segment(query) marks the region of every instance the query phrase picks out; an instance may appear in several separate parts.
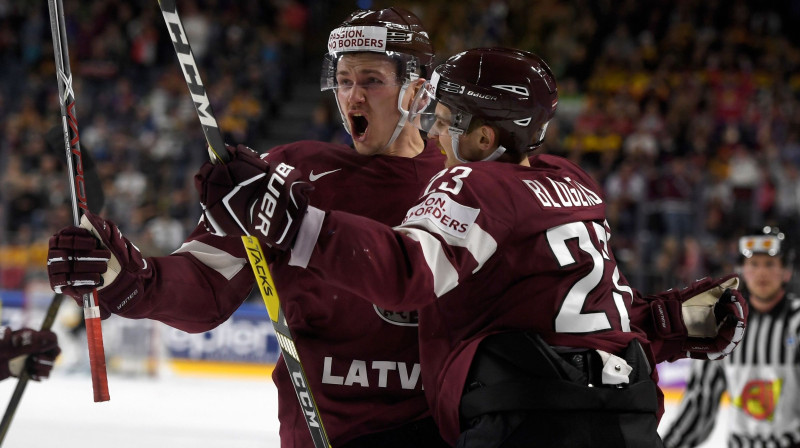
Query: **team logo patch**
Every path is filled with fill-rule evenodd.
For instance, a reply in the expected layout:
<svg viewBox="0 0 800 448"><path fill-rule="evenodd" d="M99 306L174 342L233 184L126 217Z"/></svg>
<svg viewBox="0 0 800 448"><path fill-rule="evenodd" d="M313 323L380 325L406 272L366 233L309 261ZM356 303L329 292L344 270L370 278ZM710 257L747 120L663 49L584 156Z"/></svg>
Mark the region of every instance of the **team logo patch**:
<svg viewBox="0 0 800 448"><path fill-rule="evenodd" d="M434 72L431 77L430 83L434 96L438 90L458 95L463 94L465 90L465 86L449 81L445 80L441 80L441 76L438 72Z"/></svg>
<svg viewBox="0 0 800 448"><path fill-rule="evenodd" d="M365 26L355 26L353 27L341 27L332 31L329 37L328 44L328 49L329 53L333 54L341 52L354 52L358 51L381 52L386 51L387 33L387 29L383 27Z"/></svg>
<svg viewBox="0 0 800 448"><path fill-rule="evenodd" d="M780 396L782 384L782 380L778 379L773 381L758 380L750 381L743 387L741 395L733 400L734 404L756 420L765 420L772 421L774 417L774 413Z"/></svg>
<svg viewBox="0 0 800 448"><path fill-rule="evenodd" d="M458 238L465 238L470 228L475 222L480 210L460 204L445 194L439 193L432 193L424 198L423 202L409 210L403 222L404 225L424 220L428 220L442 232Z"/></svg>
<svg viewBox="0 0 800 448"><path fill-rule="evenodd" d="M405 326L418 326L418 311L398 312L389 310L373 305L376 312L382 319L394 325Z"/></svg>
<svg viewBox="0 0 800 448"><path fill-rule="evenodd" d="M411 42L412 38L412 33L404 31L394 30L387 30L387 42L398 42L396 43L404 42Z"/></svg>

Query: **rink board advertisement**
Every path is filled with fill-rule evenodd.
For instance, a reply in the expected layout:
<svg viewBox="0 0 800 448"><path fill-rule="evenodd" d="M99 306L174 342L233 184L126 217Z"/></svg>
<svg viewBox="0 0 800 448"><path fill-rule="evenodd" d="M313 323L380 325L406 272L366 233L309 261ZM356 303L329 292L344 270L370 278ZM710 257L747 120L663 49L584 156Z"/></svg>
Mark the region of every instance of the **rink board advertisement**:
<svg viewBox="0 0 800 448"><path fill-rule="evenodd" d="M280 350L264 305L257 303L245 303L231 317L212 331L194 334L184 332L155 321L124 319L113 315L102 322L103 335L108 368L111 373L118 369L122 373L143 373L153 374L165 364L178 374L251 374L268 376L279 356ZM39 289L35 291L0 290L0 298L2 302L2 324L15 328L24 327L39 328L53 295L52 291ZM66 299L62 304L53 329L58 335L62 353L57 364L66 369L79 371L85 359L85 334L82 330L82 311L72 300Z"/></svg>
<svg viewBox="0 0 800 448"><path fill-rule="evenodd" d="M166 326L162 329L161 336L169 357L190 360L274 364L277 360L279 353L279 347L266 311L263 305L245 304L238 309L231 318L213 330L198 334L190 334Z"/></svg>

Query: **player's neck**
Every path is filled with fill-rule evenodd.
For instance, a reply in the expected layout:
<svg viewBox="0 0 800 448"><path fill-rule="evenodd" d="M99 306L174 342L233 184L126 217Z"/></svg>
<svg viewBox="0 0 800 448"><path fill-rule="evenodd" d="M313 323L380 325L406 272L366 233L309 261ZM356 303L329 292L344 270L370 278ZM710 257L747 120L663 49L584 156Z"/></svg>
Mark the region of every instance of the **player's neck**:
<svg viewBox="0 0 800 448"><path fill-rule="evenodd" d="M381 154L393 156L412 158L424 151L425 143L420 134L416 129L404 129L404 131L400 133L395 141L387 148Z"/></svg>

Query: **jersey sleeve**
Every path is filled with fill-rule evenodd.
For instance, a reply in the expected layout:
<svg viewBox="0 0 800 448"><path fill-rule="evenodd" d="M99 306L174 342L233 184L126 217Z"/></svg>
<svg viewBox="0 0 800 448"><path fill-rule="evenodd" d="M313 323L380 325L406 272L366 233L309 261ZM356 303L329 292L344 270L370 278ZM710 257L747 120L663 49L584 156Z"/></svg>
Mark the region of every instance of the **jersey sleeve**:
<svg viewBox="0 0 800 448"><path fill-rule="evenodd" d="M666 448L689 448L697 446L706 440L713 430L720 405L720 400L727 386L722 362L716 361L706 361L694 360L692 366L690 377L675 419L670 426L663 438Z"/></svg>
<svg viewBox="0 0 800 448"><path fill-rule="evenodd" d="M436 298L431 293L435 282L434 275L426 263L423 247L419 241L388 226L361 216L339 211L331 211L326 214L317 243L309 260L308 268L326 282L341 288L383 307L398 311L412 311L430 303ZM441 263L451 263L448 259Z"/></svg>
<svg viewBox="0 0 800 448"><path fill-rule="evenodd" d="M468 291L462 290L457 294L484 298L524 294L549 298L537 301L536 316L558 315L555 327L545 318L535 327L557 332L581 334L611 325L602 316L618 316L620 331L641 330L651 342L657 338L649 301L639 292L632 288L617 267L608 243L611 232L605 220L603 202L595 192L598 188L589 177L570 164L557 165L551 161L543 172L555 179L571 179L569 184L502 164L493 167L461 165L442 171L433 178L417 203L407 211L402 222L394 228L357 216L337 211L328 212L311 234L314 245L299 236L291 257L304 260L299 266L308 268L324 280L388 309L410 311L427 306L462 284L471 283ZM658 362L676 357L676 344L654 344L654 360ZM298 246L309 247L307 257L296 254ZM569 307L549 307L569 299ZM582 313L583 308L592 309L593 313ZM573 316L581 318L586 324L578 323ZM519 304L521 310L533 305ZM602 287L585 287L602 283Z"/></svg>
<svg viewBox="0 0 800 448"><path fill-rule="evenodd" d="M646 295L634 288L630 288L632 293L630 317L632 326L635 326L646 334L656 363L675 360L687 357L687 352L683 350L688 334L676 332L668 336L658 331L656 320L666 316L656 316L651 305L654 300L658 299L675 301L679 302L676 306L680 309L680 299L673 294ZM662 327L670 323L661 323Z"/></svg>
<svg viewBox="0 0 800 448"><path fill-rule="evenodd" d="M211 330L229 318L248 296L255 282L239 238L219 237L210 234L200 225L177 251L167 256L145 258L151 266L150 273L144 280L145 291L139 303L119 315L128 318L147 318L160 321L179 330L193 333Z"/></svg>
<svg viewBox="0 0 800 448"><path fill-rule="evenodd" d="M480 203L469 184L462 179L457 182L450 182L460 174L456 171L437 179L437 185L460 185L457 191L434 190L423 196L418 203L407 212L403 223L393 228L363 217L337 211L327 212L307 267L325 280L370 300L377 305L399 311L415 310L431 303L454 288L465 278L481 270L484 264L496 251L509 229L502 219L481 215Z"/></svg>

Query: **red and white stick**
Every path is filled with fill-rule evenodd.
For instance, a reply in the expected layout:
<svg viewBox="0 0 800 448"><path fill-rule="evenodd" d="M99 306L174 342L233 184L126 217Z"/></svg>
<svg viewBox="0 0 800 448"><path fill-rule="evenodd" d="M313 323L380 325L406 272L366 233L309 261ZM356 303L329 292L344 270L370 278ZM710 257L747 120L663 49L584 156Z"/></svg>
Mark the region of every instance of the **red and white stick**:
<svg viewBox="0 0 800 448"><path fill-rule="evenodd" d="M77 121L75 117L75 100L70 67L62 0L48 0L60 101L65 147L69 176L69 183L72 195L73 219L75 227L80 224L80 218L84 211L88 210L87 195L82 162ZM83 298L84 318L85 318L91 375L95 402L109 401L108 385L100 315L96 289L90 294L85 294Z"/></svg>

